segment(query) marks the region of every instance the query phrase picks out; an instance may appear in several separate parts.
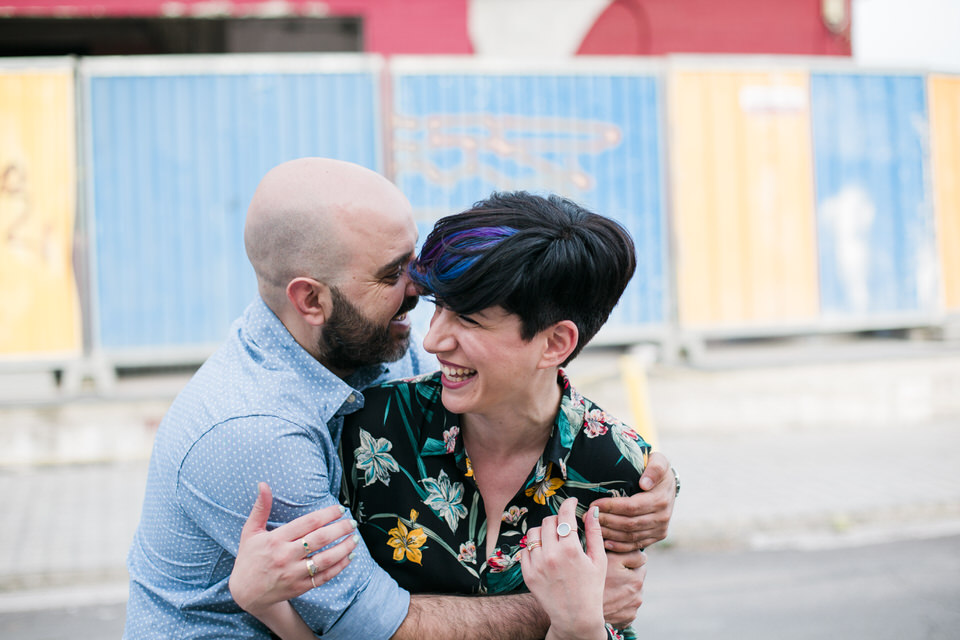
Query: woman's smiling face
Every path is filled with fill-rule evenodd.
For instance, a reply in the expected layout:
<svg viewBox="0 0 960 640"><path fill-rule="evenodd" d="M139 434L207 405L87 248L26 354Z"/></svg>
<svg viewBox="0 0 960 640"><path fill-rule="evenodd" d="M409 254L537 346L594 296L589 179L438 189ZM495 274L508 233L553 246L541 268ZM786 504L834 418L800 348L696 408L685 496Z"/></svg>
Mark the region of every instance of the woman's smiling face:
<svg viewBox="0 0 960 640"><path fill-rule="evenodd" d="M423 342L424 349L438 357L441 367L442 401L447 410L457 414L489 414L495 411L512 410L523 411L525 403L530 402L528 382L541 366L545 339L541 332L528 342L521 337L521 318L498 307L490 307L474 314L462 315L438 303Z"/></svg>

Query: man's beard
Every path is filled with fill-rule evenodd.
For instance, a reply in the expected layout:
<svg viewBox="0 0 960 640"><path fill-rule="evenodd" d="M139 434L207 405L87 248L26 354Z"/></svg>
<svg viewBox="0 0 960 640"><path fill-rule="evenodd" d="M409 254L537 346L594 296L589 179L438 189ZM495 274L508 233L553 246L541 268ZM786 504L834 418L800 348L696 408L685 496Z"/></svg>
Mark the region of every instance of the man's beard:
<svg viewBox="0 0 960 640"><path fill-rule="evenodd" d="M379 325L370 320L335 287L330 287L333 309L331 314L324 324L318 346L321 362L332 369L342 371L352 371L364 366L399 360L407 351L409 344L409 331L399 337L392 335L391 327ZM398 314L408 311L416 306L418 298L414 296L405 299Z"/></svg>

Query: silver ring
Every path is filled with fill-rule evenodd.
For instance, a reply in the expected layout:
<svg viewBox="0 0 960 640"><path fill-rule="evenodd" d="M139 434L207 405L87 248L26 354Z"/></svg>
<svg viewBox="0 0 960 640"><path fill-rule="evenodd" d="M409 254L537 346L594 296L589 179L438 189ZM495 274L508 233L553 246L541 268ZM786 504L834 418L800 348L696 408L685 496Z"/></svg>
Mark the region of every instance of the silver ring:
<svg viewBox="0 0 960 640"><path fill-rule="evenodd" d="M309 575L312 579L318 572L318 568L310 557L306 561L306 567Z"/></svg>
<svg viewBox="0 0 960 640"><path fill-rule="evenodd" d="M570 524L566 523L567 522L563 522L558 525L557 529L557 533L560 538L565 537L570 534L572 529Z"/></svg>

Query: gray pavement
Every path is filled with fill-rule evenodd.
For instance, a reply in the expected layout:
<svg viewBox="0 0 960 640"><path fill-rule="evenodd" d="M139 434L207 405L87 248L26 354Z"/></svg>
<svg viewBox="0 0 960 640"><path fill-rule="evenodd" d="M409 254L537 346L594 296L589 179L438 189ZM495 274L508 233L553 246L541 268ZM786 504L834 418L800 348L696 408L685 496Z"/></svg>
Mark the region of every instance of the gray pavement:
<svg viewBox="0 0 960 640"><path fill-rule="evenodd" d="M838 344L737 345L716 351L696 367L650 365L645 385L653 429L649 435L681 473L683 485L666 546L707 551L718 548L831 548L875 542L960 534L960 346L950 343L850 343ZM0 410L0 613L37 608L36 594L58 589L97 602L123 601L124 560L139 513L152 434L172 396L188 379L180 373L118 381L111 398L90 398L69 403L46 402L22 405L7 400ZM626 358L613 348L586 351L569 370L577 387L610 412L636 423L631 398L644 396L629 371L645 358L641 349Z"/></svg>

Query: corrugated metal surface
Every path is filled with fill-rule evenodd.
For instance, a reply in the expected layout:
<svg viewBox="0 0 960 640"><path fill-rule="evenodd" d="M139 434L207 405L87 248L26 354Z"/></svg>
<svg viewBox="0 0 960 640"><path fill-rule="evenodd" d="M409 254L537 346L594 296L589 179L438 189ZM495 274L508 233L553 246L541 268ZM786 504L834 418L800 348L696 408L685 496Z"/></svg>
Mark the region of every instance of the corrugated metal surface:
<svg viewBox="0 0 960 640"><path fill-rule="evenodd" d="M933 182L933 190L941 264L943 301L946 309L951 312L960 312L960 76L935 76L928 78L929 88L930 130Z"/></svg>
<svg viewBox="0 0 960 640"><path fill-rule="evenodd" d="M815 232L809 124L808 74L801 72L678 69L670 73L669 106L672 208L675 239L679 321L682 327L707 330L794 325L815 322L818 308Z"/></svg>
<svg viewBox="0 0 960 640"><path fill-rule="evenodd" d="M397 58L390 65L393 95L392 142L394 176L399 187L411 199L424 235L437 217L461 210L495 190L523 189L559 193L623 223L635 238L639 259L638 270L608 324L607 335L615 329L665 323L668 319L667 251L661 165L662 151L659 74L653 67L607 60L565 61L562 67L529 66L472 60Z"/></svg>
<svg viewBox="0 0 960 640"><path fill-rule="evenodd" d="M244 251L242 232L248 203L263 173L281 162L303 156L336 157L380 170L379 59L367 57L212 56L191 58L110 60L81 67L89 92L90 207L95 226L95 271L98 344L106 349L176 347L217 344L225 335L227 327L256 293L255 280Z"/></svg>
<svg viewBox="0 0 960 640"><path fill-rule="evenodd" d="M939 283L932 208L925 178L928 129L925 81L921 76L818 73L811 77L818 227L819 233L821 298L825 320L867 321L934 314L938 307Z"/></svg>
<svg viewBox="0 0 960 640"><path fill-rule="evenodd" d="M0 64L0 356L17 358L56 354L78 355L81 347L80 310L73 267L74 222L76 213L74 71L73 62L63 59Z"/></svg>

